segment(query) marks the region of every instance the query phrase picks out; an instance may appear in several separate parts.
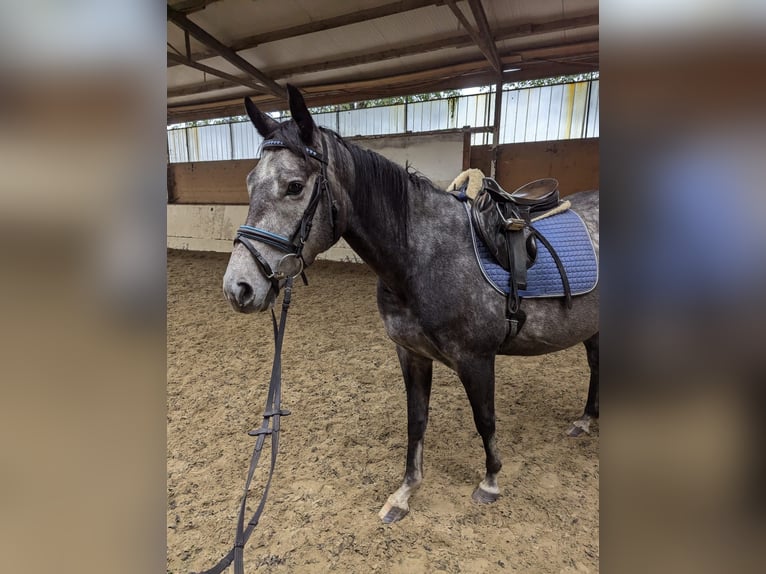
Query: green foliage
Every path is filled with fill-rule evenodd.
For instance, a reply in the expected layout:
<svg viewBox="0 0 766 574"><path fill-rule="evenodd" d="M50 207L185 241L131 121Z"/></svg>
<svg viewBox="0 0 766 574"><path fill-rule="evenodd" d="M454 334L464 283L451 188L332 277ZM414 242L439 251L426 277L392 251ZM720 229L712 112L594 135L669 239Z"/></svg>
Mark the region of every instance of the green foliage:
<svg viewBox="0 0 766 574"><path fill-rule="evenodd" d="M505 83L503 87L505 89L518 89L532 87L537 87L568 83L579 82L598 79L600 74L597 70L593 72L583 73L579 74L532 80L527 80L509 83Z"/></svg>
<svg viewBox="0 0 766 574"><path fill-rule="evenodd" d="M508 90L521 89L533 87L538 87L562 84L586 81L599 79L599 71L585 73L530 80L524 80L516 82L503 83L503 89ZM480 93L488 93L494 89L494 86L487 85L480 88Z"/></svg>

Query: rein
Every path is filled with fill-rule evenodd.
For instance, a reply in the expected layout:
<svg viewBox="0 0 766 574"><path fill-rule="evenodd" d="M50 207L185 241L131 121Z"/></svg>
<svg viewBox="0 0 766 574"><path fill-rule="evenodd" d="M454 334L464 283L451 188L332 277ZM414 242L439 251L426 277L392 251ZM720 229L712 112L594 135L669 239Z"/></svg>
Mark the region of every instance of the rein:
<svg viewBox="0 0 766 574"><path fill-rule="evenodd" d="M215 566L198 574L221 574L233 561L235 574L244 574L244 547L258 523L266 502L276 464L279 447L280 418L289 415L290 411L281 408L281 356L288 311L291 301L293 281L299 274L308 285L304 271L305 263L301 253L309 235L316 210L322 195L326 196L334 240L339 239L336 224L337 208L330 192L326 171L327 162L324 155L306 146L304 152L321 163L321 171L315 182L309 202L291 239L259 228L245 225L239 227L234 242L246 247L265 276L271 283L271 287L277 296L284 280L284 294L279 324L272 308L271 313L275 346L270 382L261 426L248 432L250 436L257 437L250 463L238 514L234 547ZM256 510L246 527L244 523L248 493L266 438L271 435L271 462L264 490ZM251 241L259 241L276 248L285 253L274 271ZM284 141L270 139L263 142L263 148L288 148ZM326 152L324 140L321 148Z"/></svg>

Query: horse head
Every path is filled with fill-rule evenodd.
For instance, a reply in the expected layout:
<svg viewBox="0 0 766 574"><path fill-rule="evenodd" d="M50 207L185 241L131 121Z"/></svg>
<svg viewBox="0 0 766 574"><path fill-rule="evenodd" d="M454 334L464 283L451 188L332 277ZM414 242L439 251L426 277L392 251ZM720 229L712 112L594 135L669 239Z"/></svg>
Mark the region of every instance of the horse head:
<svg viewBox="0 0 766 574"><path fill-rule="evenodd" d="M259 110L249 98L244 99L247 114L264 141L260 161L247 177L249 209L245 224L239 228L223 282L224 295L238 312L263 311L272 305L279 290L289 278L297 276L323 251L337 241L340 231L335 220L336 209L327 176L327 161L321 132L314 122L302 96L296 88L288 84L289 105L292 118L281 124Z"/></svg>

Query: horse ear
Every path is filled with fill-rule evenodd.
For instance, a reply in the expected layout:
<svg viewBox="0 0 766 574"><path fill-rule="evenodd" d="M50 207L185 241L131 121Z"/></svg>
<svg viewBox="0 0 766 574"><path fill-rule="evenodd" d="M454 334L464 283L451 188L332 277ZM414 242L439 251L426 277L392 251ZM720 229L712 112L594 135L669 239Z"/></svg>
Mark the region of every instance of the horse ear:
<svg viewBox="0 0 766 574"><path fill-rule="evenodd" d="M263 138L267 138L276 131L279 126L279 123L266 114L260 111L250 98L246 97L244 101L247 114L259 133Z"/></svg>
<svg viewBox="0 0 766 574"><path fill-rule="evenodd" d="M313 133L315 126L311 115L299 90L291 84L287 84L288 98L291 115L293 119L299 127L300 134L302 141L311 146Z"/></svg>

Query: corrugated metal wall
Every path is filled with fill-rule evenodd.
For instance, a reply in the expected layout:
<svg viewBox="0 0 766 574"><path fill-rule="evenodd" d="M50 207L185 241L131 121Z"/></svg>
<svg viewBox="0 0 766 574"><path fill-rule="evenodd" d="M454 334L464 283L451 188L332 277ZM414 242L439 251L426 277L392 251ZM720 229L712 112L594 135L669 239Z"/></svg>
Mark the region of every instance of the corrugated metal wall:
<svg viewBox="0 0 766 574"><path fill-rule="evenodd" d="M514 143L599 137L599 80L504 91L499 143ZM353 110L325 112L314 114L316 124L335 130L344 137L397 134L408 131L415 132L435 131L454 128L491 126L494 106L494 93L459 96L452 98ZM262 139L248 121L191 127L168 129L168 154L170 163L257 158ZM490 144L492 137L490 133L477 133L472 136L473 145Z"/></svg>

